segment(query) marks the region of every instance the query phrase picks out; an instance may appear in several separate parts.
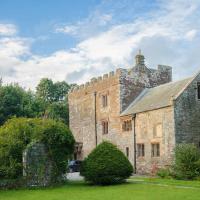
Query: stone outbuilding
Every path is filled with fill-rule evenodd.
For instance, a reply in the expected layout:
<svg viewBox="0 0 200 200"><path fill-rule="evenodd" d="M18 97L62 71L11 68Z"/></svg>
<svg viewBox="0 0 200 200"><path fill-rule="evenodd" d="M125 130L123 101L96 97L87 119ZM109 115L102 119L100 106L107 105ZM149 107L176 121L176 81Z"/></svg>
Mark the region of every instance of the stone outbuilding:
<svg viewBox="0 0 200 200"><path fill-rule="evenodd" d="M101 77L92 79L91 81L72 90L69 95L70 127L77 142L77 146L75 154L75 159L83 159L100 143L105 139L117 145L129 159L135 168L136 172L142 174L149 173L153 173L156 169L170 165L173 158L173 151L176 144L181 143L193 143L200 147L200 73L193 77L182 80L176 82L172 82L172 68L168 66L158 65L157 69L148 68L145 64L144 57L140 52L136 57L136 65L129 69L117 69L116 72L111 72Z"/></svg>

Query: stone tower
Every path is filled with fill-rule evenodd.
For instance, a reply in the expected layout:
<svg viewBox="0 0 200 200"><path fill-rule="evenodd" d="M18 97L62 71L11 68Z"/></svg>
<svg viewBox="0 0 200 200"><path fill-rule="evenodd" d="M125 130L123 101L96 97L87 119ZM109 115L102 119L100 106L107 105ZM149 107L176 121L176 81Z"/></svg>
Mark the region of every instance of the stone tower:
<svg viewBox="0 0 200 200"><path fill-rule="evenodd" d="M120 78L121 88L120 90L121 94L121 111L122 111L127 108L127 107L141 92L144 88L148 88L157 86L162 84L167 83L172 81L172 69L170 66L162 65L158 65L157 71L156 69L154 69L148 68L145 64L145 59L144 55L141 54L141 50L139 50L139 52L135 57L135 64L130 70L122 69L122 73Z"/></svg>
<svg viewBox="0 0 200 200"><path fill-rule="evenodd" d="M135 56L135 63L133 67L128 69L124 69L118 68L115 72L111 72L97 78L92 78L91 81L77 87L72 90L68 95L69 105L70 127L77 143L77 144L81 144L76 148L80 150L76 154L77 159L82 159L90 153L94 149L96 145L100 143L104 140L108 140L117 145L120 149L124 149L124 145L132 148L133 135L132 134L121 137L120 133L121 131L121 123L120 115L130 104L145 88L154 87L171 81L172 77L172 68L168 66L159 65L157 69L152 69L147 67L144 62L145 58L140 51L138 55ZM103 130L102 127L107 124L109 134L102 134ZM106 107L104 105L106 99Z"/></svg>

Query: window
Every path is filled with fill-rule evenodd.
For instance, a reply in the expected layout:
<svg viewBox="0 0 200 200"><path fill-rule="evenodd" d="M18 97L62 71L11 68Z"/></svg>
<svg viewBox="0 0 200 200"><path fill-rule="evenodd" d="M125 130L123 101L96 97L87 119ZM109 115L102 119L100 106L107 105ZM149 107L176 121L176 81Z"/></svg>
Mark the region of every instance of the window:
<svg viewBox="0 0 200 200"><path fill-rule="evenodd" d="M126 147L126 156L129 157L129 147Z"/></svg>
<svg viewBox="0 0 200 200"><path fill-rule="evenodd" d="M107 107L107 95L102 95L102 105L103 107Z"/></svg>
<svg viewBox="0 0 200 200"><path fill-rule="evenodd" d="M200 101L200 82L198 82L197 85L197 97Z"/></svg>
<svg viewBox="0 0 200 200"><path fill-rule="evenodd" d="M144 157L145 155L145 148L144 144L137 144L137 157Z"/></svg>
<svg viewBox="0 0 200 200"><path fill-rule="evenodd" d="M102 133L104 134L108 134L108 121L102 121Z"/></svg>
<svg viewBox="0 0 200 200"><path fill-rule="evenodd" d="M161 124L157 124L154 128L154 137L162 137L162 124L160 123Z"/></svg>
<svg viewBox="0 0 200 200"><path fill-rule="evenodd" d="M152 151L151 152L152 157L159 157L160 155L160 144L158 143L154 143L156 144L151 144Z"/></svg>
<svg viewBox="0 0 200 200"><path fill-rule="evenodd" d="M123 131L131 131L132 129L132 121L130 120L125 120L127 121L123 121L122 128Z"/></svg>

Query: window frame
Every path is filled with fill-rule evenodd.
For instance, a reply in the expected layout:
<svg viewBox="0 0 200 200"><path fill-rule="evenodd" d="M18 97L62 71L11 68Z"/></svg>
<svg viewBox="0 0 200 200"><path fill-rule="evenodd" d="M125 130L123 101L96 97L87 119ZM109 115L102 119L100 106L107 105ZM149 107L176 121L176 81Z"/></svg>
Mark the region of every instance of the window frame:
<svg viewBox="0 0 200 200"><path fill-rule="evenodd" d="M101 124L102 122L102 134L104 135L108 134L108 120L102 120Z"/></svg>
<svg viewBox="0 0 200 200"><path fill-rule="evenodd" d="M145 157L145 144L143 143L137 143L137 158L141 158Z"/></svg>
<svg viewBox="0 0 200 200"><path fill-rule="evenodd" d="M132 131L132 120L123 120L122 125L122 131L125 132Z"/></svg>
<svg viewBox="0 0 200 200"><path fill-rule="evenodd" d="M156 157L160 157L160 143L158 142L156 143L151 143L151 157L156 158Z"/></svg>
<svg viewBox="0 0 200 200"><path fill-rule="evenodd" d="M104 108L108 106L108 95L107 94L103 94L101 97L102 103L102 107Z"/></svg>
<svg viewBox="0 0 200 200"><path fill-rule="evenodd" d="M197 99L200 100L200 82L197 82Z"/></svg>
<svg viewBox="0 0 200 200"><path fill-rule="evenodd" d="M153 136L155 138L162 138L163 136L163 124L162 123L158 123L154 125L154 129ZM157 128L162 128L159 130L161 130L160 134L161 132L161 135L157 134L160 132L158 131L159 129Z"/></svg>
<svg viewBox="0 0 200 200"><path fill-rule="evenodd" d="M129 157L129 147L126 147L126 155L128 159Z"/></svg>

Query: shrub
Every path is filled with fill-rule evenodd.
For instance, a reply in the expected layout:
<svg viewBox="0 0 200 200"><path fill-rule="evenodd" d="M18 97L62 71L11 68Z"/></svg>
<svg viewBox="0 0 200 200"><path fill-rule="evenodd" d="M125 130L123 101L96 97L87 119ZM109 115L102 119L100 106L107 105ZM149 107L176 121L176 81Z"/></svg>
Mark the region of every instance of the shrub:
<svg viewBox="0 0 200 200"><path fill-rule="evenodd" d="M94 184L106 185L113 184L121 183L133 173L133 168L131 164L124 154L114 145L108 142L103 142L95 148L83 162L81 167L81 171L80 172L83 177L84 175L85 180Z"/></svg>
<svg viewBox="0 0 200 200"><path fill-rule="evenodd" d="M60 122L55 122L54 120L46 119L40 119L32 118L34 119L20 118L14 118L7 121L0 129L0 178L17 178L22 176L23 167L22 164L22 154L27 145L34 141L41 142L47 146L49 154L56 167L56 174L62 174L66 172L67 166L67 161L69 157L73 152L74 143L74 139L70 131L66 125Z"/></svg>
<svg viewBox="0 0 200 200"><path fill-rule="evenodd" d="M157 171L157 176L159 176L161 178L169 178L171 175L170 169L168 168L162 168Z"/></svg>
<svg viewBox="0 0 200 200"><path fill-rule="evenodd" d="M179 144L175 149L175 161L173 166L173 170L174 176L178 179L193 179L199 176L200 174L200 153L198 149L195 145L191 144Z"/></svg>
<svg viewBox="0 0 200 200"><path fill-rule="evenodd" d="M5 190L10 189L17 189L17 188L25 186L25 179L21 178L19 179L1 179L0 182L0 189L7 189Z"/></svg>

